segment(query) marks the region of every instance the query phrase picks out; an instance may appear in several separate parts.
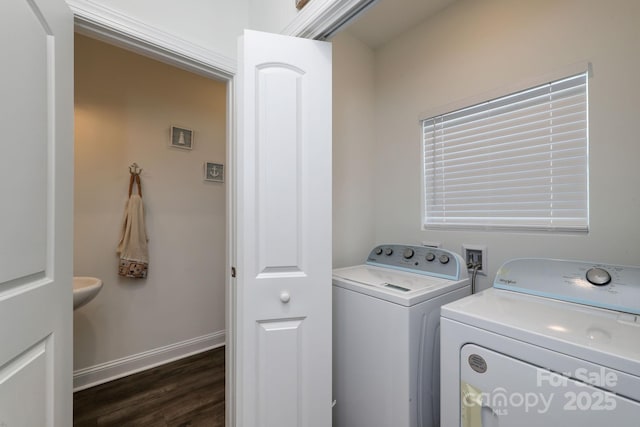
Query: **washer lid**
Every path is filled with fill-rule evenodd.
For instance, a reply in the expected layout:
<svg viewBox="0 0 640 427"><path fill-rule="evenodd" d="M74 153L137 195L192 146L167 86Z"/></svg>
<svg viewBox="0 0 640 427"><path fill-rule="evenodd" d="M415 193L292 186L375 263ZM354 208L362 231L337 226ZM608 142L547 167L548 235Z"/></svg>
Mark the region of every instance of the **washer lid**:
<svg viewBox="0 0 640 427"><path fill-rule="evenodd" d="M492 288L479 293L445 305L441 309L442 317L555 351L590 361L640 377L640 316L541 297Z"/></svg>
<svg viewBox="0 0 640 427"><path fill-rule="evenodd" d="M333 284L337 286L406 306L410 306L423 301L430 299L468 284L468 279L457 281L394 270L386 268L368 265L356 266L333 270Z"/></svg>

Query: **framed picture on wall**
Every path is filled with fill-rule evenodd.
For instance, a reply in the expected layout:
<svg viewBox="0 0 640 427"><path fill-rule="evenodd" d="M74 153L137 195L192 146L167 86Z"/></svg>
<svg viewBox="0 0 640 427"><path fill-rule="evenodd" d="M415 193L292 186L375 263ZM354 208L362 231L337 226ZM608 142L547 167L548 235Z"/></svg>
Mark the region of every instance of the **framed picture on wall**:
<svg viewBox="0 0 640 427"><path fill-rule="evenodd" d="M171 126L171 137L170 144L172 147L191 150L193 148L194 138L194 134L192 130L183 127Z"/></svg>
<svg viewBox="0 0 640 427"><path fill-rule="evenodd" d="M205 162L204 169L204 180L214 182L224 182L224 165L216 163L209 162Z"/></svg>

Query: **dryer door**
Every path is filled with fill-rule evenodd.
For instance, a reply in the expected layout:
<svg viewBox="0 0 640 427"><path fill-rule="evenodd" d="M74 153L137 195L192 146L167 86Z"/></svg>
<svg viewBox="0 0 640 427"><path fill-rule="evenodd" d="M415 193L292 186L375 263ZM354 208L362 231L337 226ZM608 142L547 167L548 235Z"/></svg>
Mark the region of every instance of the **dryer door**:
<svg viewBox="0 0 640 427"><path fill-rule="evenodd" d="M567 373L571 378L473 344L466 344L461 349L461 426L466 427L486 426L515 427L536 427L544 425L558 426L565 425L592 427L600 427L608 425L624 426L640 418L640 403L609 392L606 388L614 386L617 379L615 373L604 369L593 372L577 369L576 372ZM588 384L578 379L593 383Z"/></svg>

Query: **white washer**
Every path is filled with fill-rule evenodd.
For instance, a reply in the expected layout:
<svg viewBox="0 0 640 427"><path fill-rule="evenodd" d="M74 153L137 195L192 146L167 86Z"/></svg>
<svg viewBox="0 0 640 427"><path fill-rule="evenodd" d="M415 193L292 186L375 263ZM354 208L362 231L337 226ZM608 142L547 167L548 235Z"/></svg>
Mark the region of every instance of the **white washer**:
<svg viewBox="0 0 640 427"><path fill-rule="evenodd" d="M518 259L505 263L498 272L492 288L442 307L442 396L441 407L443 427L474 426L570 426L591 427L640 425L640 268L573 261L538 259Z"/></svg>
<svg viewBox="0 0 640 427"><path fill-rule="evenodd" d="M470 294L470 289L467 270L460 256L445 250L417 246L383 245L372 249L365 265L333 270L333 359L334 427L430 427L439 425L439 318L441 305Z"/></svg>

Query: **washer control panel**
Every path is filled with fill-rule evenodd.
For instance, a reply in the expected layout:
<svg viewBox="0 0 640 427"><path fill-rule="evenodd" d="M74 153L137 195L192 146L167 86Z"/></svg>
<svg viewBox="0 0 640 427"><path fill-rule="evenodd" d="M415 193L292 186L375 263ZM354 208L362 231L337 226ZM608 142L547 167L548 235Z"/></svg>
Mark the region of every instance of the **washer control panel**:
<svg viewBox="0 0 640 427"><path fill-rule="evenodd" d="M388 244L384 244L376 247L371 251L367 259L367 264L390 268L421 274L456 280L464 279L468 276L467 269L462 267L464 264L462 259L459 255L445 249L419 246Z"/></svg>
<svg viewBox="0 0 640 427"><path fill-rule="evenodd" d="M584 262L547 259L516 259L507 262L498 270L493 286L497 288L535 295L630 313L640 314L640 267L601 264Z"/></svg>

